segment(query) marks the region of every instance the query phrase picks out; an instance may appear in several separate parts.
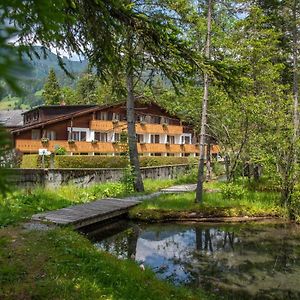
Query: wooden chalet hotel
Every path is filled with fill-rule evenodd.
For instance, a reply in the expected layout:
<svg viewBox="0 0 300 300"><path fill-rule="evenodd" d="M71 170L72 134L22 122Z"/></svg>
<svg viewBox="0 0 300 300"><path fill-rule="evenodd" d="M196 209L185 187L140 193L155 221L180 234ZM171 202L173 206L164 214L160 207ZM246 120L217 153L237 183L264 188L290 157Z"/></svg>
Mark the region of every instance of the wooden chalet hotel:
<svg viewBox="0 0 300 300"><path fill-rule="evenodd" d="M106 105L86 105L42 106L33 109L23 113L23 127L11 130L14 138L15 148L25 154L32 153L38 153L40 149L46 149L54 153L56 148L61 147L65 148L70 155L117 155L124 150L120 145L121 132L127 131L126 114L126 107L123 102L122 104ZM153 103L144 104L140 103L136 105L136 130L137 134L138 150L141 155L150 156L197 156L199 152L199 145L195 136L192 128L184 124L176 117L169 114L164 109ZM213 145L211 147L211 153L217 153L218 147Z"/></svg>

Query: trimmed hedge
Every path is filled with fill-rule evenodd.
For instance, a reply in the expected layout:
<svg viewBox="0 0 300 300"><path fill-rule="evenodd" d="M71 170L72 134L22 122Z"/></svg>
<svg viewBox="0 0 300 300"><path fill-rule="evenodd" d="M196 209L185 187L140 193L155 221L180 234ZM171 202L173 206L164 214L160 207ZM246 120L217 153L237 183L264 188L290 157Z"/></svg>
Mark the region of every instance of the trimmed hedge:
<svg viewBox="0 0 300 300"><path fill-rule="evenodd" d="M54 164L55 168L124 168L128 165L128 161L126 157L122 156L95 156L75 155L71 156L65 155L56 155L54 159ZM140 167L147 167L167 165L190 164L196 162L196 158L180 157L171 157L142 156L140 159ZM42 166L41 157L38 155L24 155L22 161L21 168L41 168ZM49 167L49 157L45 157L45 167Z"/></svg>
<svg viewBox="0 0 300 300"><path fill-rule="evenodd" d="M75 155L69 156L66 155L62 156L56 156L54 166L55 164L55 168L125 168L127 165L127 158L123 156L96 156Z"/></svg>
<svg viewBox="0 0 300 300"><path fill-rule="evenodd" d="M124 168L128 165L128 161L126 157L122 156L92 156L75 155L71 156L55 156L55 168ZM187 164L191 161L188 157L140 157L140 167L146 167L166 165Z"/></svg>
<svg viewBox="0 0 300 300"><path fill-rule="evenodd" d="M21 168L42 168L42 157L37 154L27 154L22 156L22 161L20 167ZM45 156L45 167L48 168L49 168L50 164L50 158L49 156Z"/></svg>
<svg viewBox="0 0 300 300"><path fill-rule="evenodd" d="M140 157L140 166L143 167L159 166L166 165L172 165L185 164L189 164L190 162L190 158L186 157L170 157L152 156L144 156Z"/></svg>

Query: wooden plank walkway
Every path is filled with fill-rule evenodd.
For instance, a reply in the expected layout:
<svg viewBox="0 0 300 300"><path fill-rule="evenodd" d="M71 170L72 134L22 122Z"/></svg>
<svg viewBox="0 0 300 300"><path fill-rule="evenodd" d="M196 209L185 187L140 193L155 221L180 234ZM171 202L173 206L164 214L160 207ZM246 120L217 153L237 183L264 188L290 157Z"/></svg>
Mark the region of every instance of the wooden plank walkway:
<svg viewBox="0 0 300 300"><path fill-rule="evenodd" d="M78 228L93 224L99 222L107 220L128 213L129 209L135 206L140 203L140 201L128 200L112 198L106 198L108 199L99 200L88 203L73 206L57 210L36 214L32 216L32 221L51 223L57 225L70 225L77 229Z"/></svg>
<svg viewBox="0 0 300 300"><path fill-rule="evenodd" d="M161 190L162 193L177 193L192 192L196 190L197 184L186 184L184 185L180 185L172 186L168 188L164 189Z"/></svg>
<svg viewBox="0 0 300 300"><path fill-rule="evenodd" d="M127 214L129 210L143 201L149 199L157 197L165 193L176 193L194 191L197 185L192 184L186 185L175 186L147 195L134 196L121 199L113 198L108 198L87 203L64 208L57 210L36 214L32 216L31 220L35 222L52 224L57 225L70 225L77 229L86 226L103 221Z"/></svg>

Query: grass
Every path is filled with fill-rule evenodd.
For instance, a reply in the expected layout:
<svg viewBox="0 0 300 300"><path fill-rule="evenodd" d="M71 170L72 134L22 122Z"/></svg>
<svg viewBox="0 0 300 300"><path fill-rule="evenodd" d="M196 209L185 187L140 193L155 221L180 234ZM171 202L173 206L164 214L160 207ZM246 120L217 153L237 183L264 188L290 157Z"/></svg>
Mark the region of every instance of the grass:
<svg viewBox="0 0 300 300"><path fill-rule="evenodd" d="M5 228L0 231L0 299L114 299L118 300L143 299L163 300L168 299L213 299L199 290L194 291L183 288L178 288L156 278L153 272L147 269L143 272L134 261L128 260L121 261L107 253L99 251L86 239L70 229L56 229L48 231L33 231L27 232L18 228Z"/></svg>
<svg viewBox="0 0 300 300"><path fill-rule="evenodd" d="M211 191L204 194L204 199L203 204L195 203L195 193L172 194L162 195L154 199L146 201L137 207L134 208L130 213L131 217L135 219L146 220L155 220L175 218L186 218L190 217L190 213L196 213L196 217L241 217L245 216L249 217L272 216L285 216L285 210L279 205L279 193L275 192L255 192L248 190L243 190L243 194L237 198L227 198L222 190L225 184L219 183L210 183L205 186L205 190L209 190Z"/></svg>
<svg viewBox="0 0 300 300"><path fill-rule="evenodd" d="M104 183L102 184L98 184L85 188L78 187L74 185L63 186L55 190L49 189L37 188L33 190L19 190L15 192L8 193L5 197L0 197L0 227L1 227L28 220L33 214L45 211L58 209L69 206L109 197L124 197L130 195L137 194L127 190L125 185L121 183ZM146 193L151 193L176 183L176 180L167 179L165 180L145 180L144 183Z"/></svg>

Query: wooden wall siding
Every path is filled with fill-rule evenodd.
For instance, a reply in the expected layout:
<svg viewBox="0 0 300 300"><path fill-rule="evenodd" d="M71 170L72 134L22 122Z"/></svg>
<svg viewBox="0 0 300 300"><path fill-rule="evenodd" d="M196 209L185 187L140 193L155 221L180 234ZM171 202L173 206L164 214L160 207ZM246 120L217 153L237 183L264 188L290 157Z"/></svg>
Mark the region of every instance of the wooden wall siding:
<svg viewBox="0 0 300 300"><path fill-rule="evenodd" d="M142 125L138 122L136 125L136 131L141 134L146 133L167 134L182 134L183 132L183 128L182 126L172 125L164 126L160 124L148 124ZM111 131L120 132L125 129L127 129L127 124L128 123L119 121L119 122L115 124L114 125L112 121L92 120L90 123L90 129L94 131Z"/></svg>
<svg viewBox="0 0 300 300"><path fill-rule="evenodd" d="M64 122L56 123L52 125L45 126L44 129L44 130L49 131L54 131L56 135L56 139L59 140L68 140L68 134L67 129L68 125L66 121Z"/></svg>
<svg viewBox="0 0 300 300"><path fill-rule="evenodd" d="M94 131L102 131L107 132L111 131L120 132L124 129L127 129L127 122L125 122L119 121L119 122L114 124L112 121L96 120L91 120L89 126L90 129Z"/></svg>
<svg viewBox="0 0 300 300"><path fill-rule="evenodd" d="M73 127L85 128L89 128L90 124L90 120L91 121L93 117L93 113L91 113L78 117L74 118L73 121ZM69 119L68 125L69 128L71 123Z"/></svg>
<svg viewBox="0 0 300 300"><path fill-rule="evenodd" d="M56 146L58 145L65 148L68 152L85 153L93 153L91 152L100 153L118 153L124 151L124 147L120 144L100 142L94 144L90 142L80 142L76 141L74 144L70 144L66 141L57 140L53 141L49 141L47 144L43 144L38 140L25 140L17 139L15 147L19 150L25 153L37 153L39 149L43 148L53 152ZM139 153L199 153L199 146L190 144L184 145L173 144L169 145L161 144L138 144L138 149ZM212 153L216 153L213 150Z"/></svg>

